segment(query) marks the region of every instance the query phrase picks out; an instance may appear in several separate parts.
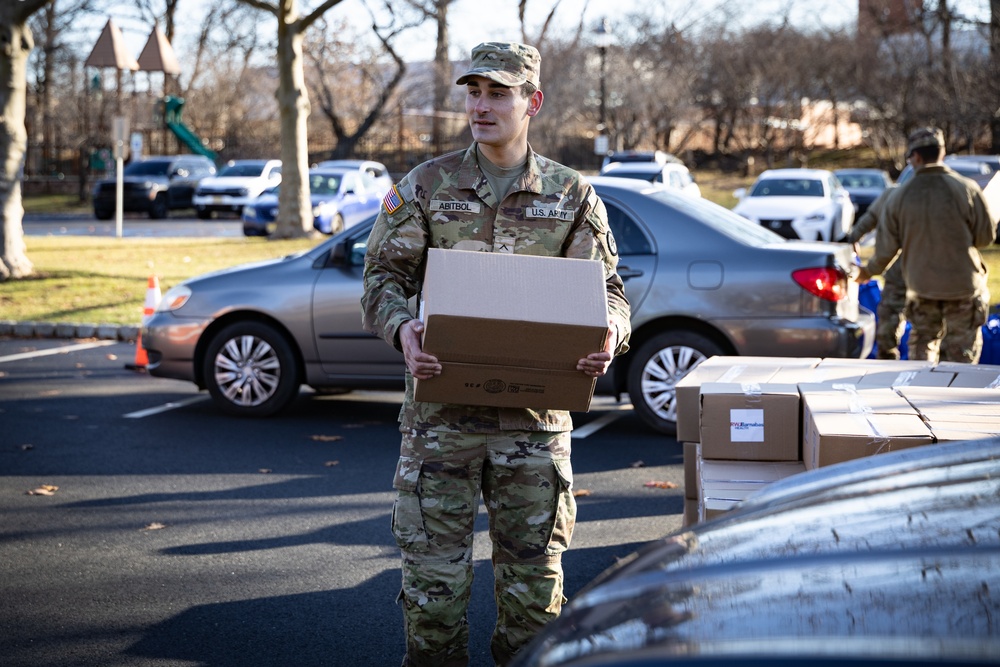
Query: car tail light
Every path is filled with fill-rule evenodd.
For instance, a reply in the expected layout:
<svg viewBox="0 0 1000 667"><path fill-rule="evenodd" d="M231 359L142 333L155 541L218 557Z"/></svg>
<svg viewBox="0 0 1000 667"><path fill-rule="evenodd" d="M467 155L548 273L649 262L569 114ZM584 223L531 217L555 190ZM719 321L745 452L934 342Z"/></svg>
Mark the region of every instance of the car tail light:
<svg viewBox="0 0 1000 667"><path fill-rule="evenodd" d="M847 275L844 271L838 268L821 267L804 269L793 271L792 276L796 283L812 294L824 300L836 302L846 299L848 295Z"/></svg>

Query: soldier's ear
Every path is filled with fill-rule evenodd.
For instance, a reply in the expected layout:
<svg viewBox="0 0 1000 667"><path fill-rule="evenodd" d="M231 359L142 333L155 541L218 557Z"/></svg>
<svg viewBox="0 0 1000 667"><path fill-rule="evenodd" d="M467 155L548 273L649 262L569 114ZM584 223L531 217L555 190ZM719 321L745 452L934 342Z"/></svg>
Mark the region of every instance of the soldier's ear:
<svg viewBox="0 0 1000 667"><path fill-rule="evenodd" d="M535 90L529 98L528 103L527 114L530 118L538 114L542 106L543 102L543 94L541 90Z"/></svg>

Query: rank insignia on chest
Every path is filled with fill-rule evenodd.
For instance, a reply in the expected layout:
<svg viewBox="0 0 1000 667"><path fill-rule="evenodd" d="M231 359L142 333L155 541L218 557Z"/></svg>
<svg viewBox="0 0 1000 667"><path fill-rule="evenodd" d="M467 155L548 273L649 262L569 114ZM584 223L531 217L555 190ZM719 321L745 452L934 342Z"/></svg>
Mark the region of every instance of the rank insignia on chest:
<svg viewBox="0 0 1000 667"><path fill-rule="evenodd" d="M525 207L525 215L527 218L540 219L556 219L564 221L570 221L574 219L575 215L575 210L562 208L548 207Z"/></svg>
<svg viewBox="0 0 1000 667"><path fill-rule="evenodd" d="M388 214L393 214L400 208L403 206L403 201L395 185L393 185L383 199L383 206Z"/></svg>

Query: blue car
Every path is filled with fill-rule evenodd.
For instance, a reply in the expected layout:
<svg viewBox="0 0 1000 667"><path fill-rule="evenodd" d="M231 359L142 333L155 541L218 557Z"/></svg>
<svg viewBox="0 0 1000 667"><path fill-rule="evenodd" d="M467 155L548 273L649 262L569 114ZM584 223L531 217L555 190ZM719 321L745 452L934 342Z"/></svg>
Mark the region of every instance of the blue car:
<svg viewBox="0 0 1000 667"><path fill-rule="evenodd" d="M308 178L315 229L327 235L332 235L351 227L377 213L387 189L368 174L345 168L323 168L308 171ZM278 212L278 193L281 186L277 185L265 191L252 202L244 207L242 212L243 230L246 236L268 235L275 229Z"/></svg>

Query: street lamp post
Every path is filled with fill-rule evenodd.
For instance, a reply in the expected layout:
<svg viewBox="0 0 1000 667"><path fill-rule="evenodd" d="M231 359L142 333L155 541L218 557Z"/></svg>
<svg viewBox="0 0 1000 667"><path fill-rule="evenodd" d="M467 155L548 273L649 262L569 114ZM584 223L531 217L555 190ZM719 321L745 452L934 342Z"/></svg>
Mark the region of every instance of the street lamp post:
<svg viewBox="0 0 1000 667"><path fill-rule="evenodd" d="M609 150L609 142L607 134L607 114L606 71L606 62L607 48L613 44L614 38L610 30L610 24L608 18L602 18L594 32L600 60L600 88L598 133L595 139L595 154L607 154Z"/></svg>

